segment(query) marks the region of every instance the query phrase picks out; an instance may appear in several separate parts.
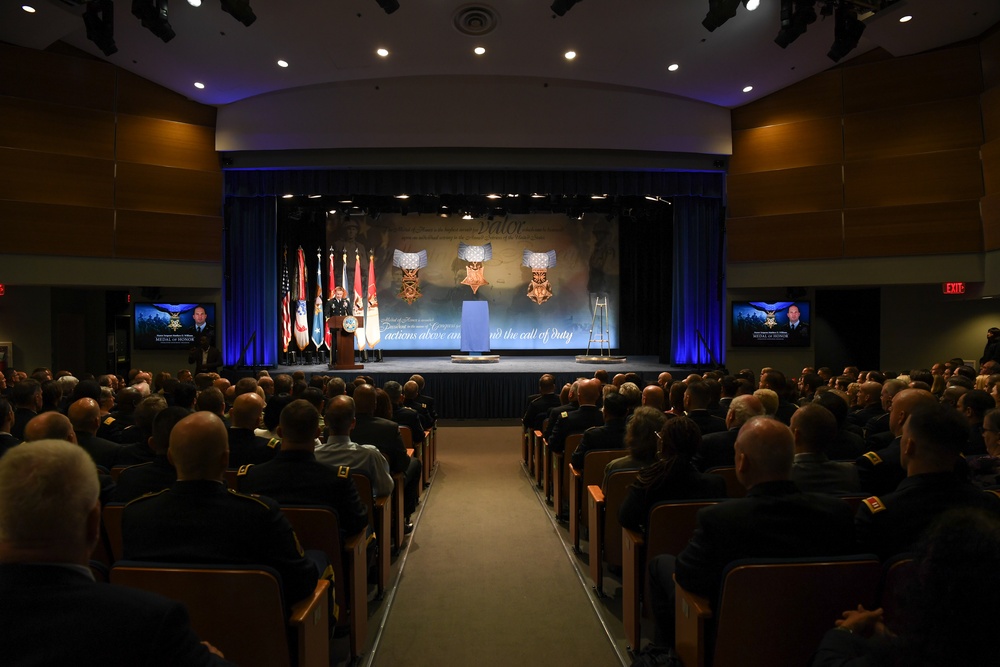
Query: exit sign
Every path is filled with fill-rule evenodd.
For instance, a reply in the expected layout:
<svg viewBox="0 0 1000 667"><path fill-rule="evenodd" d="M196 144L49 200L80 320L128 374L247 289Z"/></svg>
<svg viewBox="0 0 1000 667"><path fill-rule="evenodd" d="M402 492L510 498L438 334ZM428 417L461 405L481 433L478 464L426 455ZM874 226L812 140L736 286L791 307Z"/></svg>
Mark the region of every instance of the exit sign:
<svg viewBox="0 0 1000 667"><path fill-rule="evenodd" d="M966 282L944 282L942 285L942 290L945 295L958 295L966 293Z"/></svg>
<svg viewBox="0 0 1000 667"><path fill-rule="evenodd" d="M5 294L5 286L4 284L0 284L0 296L4 296Z"/></svg>

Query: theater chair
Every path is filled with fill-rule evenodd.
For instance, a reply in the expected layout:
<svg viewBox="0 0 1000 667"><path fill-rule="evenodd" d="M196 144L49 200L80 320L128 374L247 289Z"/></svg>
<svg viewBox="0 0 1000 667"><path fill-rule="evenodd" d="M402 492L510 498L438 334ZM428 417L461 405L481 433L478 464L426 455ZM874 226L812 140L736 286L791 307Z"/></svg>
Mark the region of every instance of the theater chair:
<svg viewBox="0 0 1000 667"><path fill-rule="evenodd" d="M357 534L350 536L342 545L337 514L326 506L285 505L280 509L292 526L303 549L323 551L334 571L335 583L335 600L338 608L337 625L349 629L351 656L356 659L364 645L367 633L367 531L363 529Z"/></svg>
<svg viewBox="0 0 1000 667"><path fill-rule="evenodd" d="M628 646L634 650L639 648L641 643L641 601L646 594L646 564L657 555L666 554L677 555L688 543L697 524L696 515L700 509L714 504L718 501L696 501L684 502L666 501L654 505L650 510L647 522L647 536L623 527L622 538L623 563L622 568L622 585L623 623Z"/></svg>
<svg viewBox="0 0 1000 667"><path fill-rule="evenodd" d="M742 498L746 496L746 489L736 476L735 467L729 466L719 466L708 469L706 472L722 476L726 484L727 498Z"/></svg>
<svg viewBox="0 0 1000 667"><path fill-rule="evenodd" d="M552 466L554 509L556 517L561 518L569 512L569 492L568 487L570 474L570 463L573 453L582 441L583 433L567 435L565 442L564 452L556 452L552 454Z"/></svg>
<svg viewBox="0 0 1000 667"><path fill-rule="evenodd" d="M845 610L857 608L858 603L873 609L882 567L874 554L863 554L845 557L778 559L750 559L733 562L724 570L722 588L716 609L708 599L692 594L676 584L676 650L685 667L773 667L777 665L807 665L824 635Z"/></svg>
<svg viewBox="0 0 1000 667"><path fill-rule="evenodd" d="M125 503L108 503L102 509L102 531L103 535L106 539L110 560L108 561L109 565L122 558L122 516Z"/></svg>
<svg viewBox="0 0 1000 667"><path fill-rule="evenodd" d="M614 472L609 477L606 490L602 491L600 486L594 485L588 486L588 502L589 540L590 548L589 561L591 577L598 595L603 597L603 565L605 561L611 566L622 567L622 529L618 519L618 512L627 492L627 488L636 478L638 470L623 470Z"/></svg>
<svg viewBox="0 0 1000 667"><path fill-rule="evenodd" d="M534 479L538 488L543 488L544 478L544 474L543 470L545 446L544 441L543 430L537 430L532 431L532 442L533 458L532 469L534 473Z"/></svg>
<svg viewBox="0 0 1000 667"><path fill-rule="evenodd" d="M906 589L917 576L917 567L914 561L912 553L901 553L884 562L880 588L878 606L883 609L884 622L889 629L898 633L899 629L899 592Z"/></svg>
<svg viewBox="0 0 1000 667"><path fill-rule="evenodd" d="M372 482L367 475L361 472L352 472L351 474L360 496L368 511L369 523L377 545L376 562L377 587L379 599L383 595L388 582L390 567L390 540L391 510L390 506L391 496L381 496L373 498Z"/></svg>
<svg viewBox="0 0 1000 667"><path fill-rule="evenodd" d="M569 533L575 552L580 553L581 526L588 526L589 504L586 497L587 487L592 485L599 486L603 480L605 467L609 462L626 454L625 450L597 450L586 452L583 473L575 469L570 463L569 474Z"/></svg>
<svg viewBox="0 0 1000 667"><path fill-rule="evenodd" d="M281 594L279 576L273 569L261 566L210 566L120 561L111 569L111 583L150 591L184 603L190 615L191 625L197 635L217 647L230 662L246 667L328 667L330 634L328 600L329 580L321 579L310 597L296 603L287 617Z"/></svg>

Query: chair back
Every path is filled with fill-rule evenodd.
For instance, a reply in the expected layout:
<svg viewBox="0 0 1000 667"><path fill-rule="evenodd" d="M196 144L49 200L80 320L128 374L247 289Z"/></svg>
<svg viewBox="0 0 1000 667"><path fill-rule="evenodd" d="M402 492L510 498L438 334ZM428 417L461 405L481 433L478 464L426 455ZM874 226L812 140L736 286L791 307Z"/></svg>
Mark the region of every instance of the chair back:
<svg viewBox="0 0 1000 667"><path fill-rule="evenodd" d="M746 489L739 481L736 476L735 467L731 466L719 466L708 469L706 472L722 476L725 481L728 498L742 498L746 496Z"/></svg>
<svg viewBox="0 0 1000 667"><path fill-rule="evenodd" d="M613 566L621 567L623 563L622 552L622 527L618 518L620 506L627 494L627 490L637 477L638 470L632 470L614 471L608 478L605 490L604 543L603 549L604 561Z"/></svg>
<svg viewBox="0 0 1000 667"><path fill-rule="evenodd" d="M237 491L239 490L239 469L226 469L224 472L224 478L228 488Z"/></svg>
<svg viewBox="0 0 1000 667"><path fill-rule="evenodd" d="M900 607L899 602L900 592L905 590L915 579L917 575L917 569L912 553L904 553L891 558L884 563L878 604L883 610L884 623L892 630L898 632Z"/></svg>
<svg viewBox="0 0 1000 667"><path fill-rule="evenodd" d="M777 665L808 665L823 636L846 609L855 609L859 603L873 609L882 566L874 555L862 555L813 559L751 559L732 562L723 573L723 585L718 605L714 658L711 664L715 667L773 667Z"/></svg>
<svg viewBox="0 0 1000 667"><path fill-rule="evenodd" d="M714 500L684 502L666 501L654 505L650 510L647 522L646 551L647 562L657 555L665 554L678 555L690 541L697 524L697 514L702 508L717 504Z"/></svg>
<svg viewBox="0 0 1000 667"><path fill-rule="evenodd" d="M109 473L113 481L117 482L121 474L124 470L131 466L123 465L115 466L109 469Z"/></svg>
<svg viewBox="0 0 1000 667"><path fill-rule="evenodd" d="M373 488L371 480L366 474L352 470L351 476L357 488L360 497L367 510L370 529L375 532L376 526L374 516L374 503Z"/></svg>
<svg viewBox="0 0 1000 667"><path fill-rule="evenodd" d="M110 559L109 563L112 564L123 557L122 521L123 511L126 503L107 503L102 510L102 524L104 535L107 539Z"/></svg>
<svg viewBox="0 0 1000 667"><path fill-rule="evenodd" d="M246 667L291 667L289 649L286 637L286 621L277 572L262 566L231 566L217 567L120 561L111 569L111 583L150 591L185 604L190 615L191 625L198 637L216 646L230 662Z"/></svg>
<svg viewBox="0 0 1000 667"><path fill-rule="evenodd" d="M327 557L327 561L333 569L334 575L335 597L337 609L346 610L345 568L344 568L338 516L332 509L322 506L308 506L282 505L281 510L291 525L303 549L322 551ZM347 615L342 613L338 618L338 624L343 626Z"/></svg>
<svg viewBox="0 0 1000 667"><path fill-rule="evenodd" d="M399 432L405 448L408 449L413 449L413 437L411 429L407 426L399 426Z"/></svg>
<svg viewBox="0 0 1000 667"><path fill-rule="evenodd" d="M592 485L601 486L604 478L605 468L610 461L628 455L625 450L617 449L615 450L594 450L587 453L584 458L584 467L580 487L585 495L587 487ZM581 525L588 526L589 503L584 499L581 505Z"/></svg>

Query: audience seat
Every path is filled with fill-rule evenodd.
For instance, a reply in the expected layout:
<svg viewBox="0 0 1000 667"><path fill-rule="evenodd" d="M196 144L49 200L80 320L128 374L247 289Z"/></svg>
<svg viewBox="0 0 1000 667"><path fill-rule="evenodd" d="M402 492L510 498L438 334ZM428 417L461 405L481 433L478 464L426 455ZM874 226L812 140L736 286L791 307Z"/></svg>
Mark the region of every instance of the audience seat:
<svg viewBox="0 0 1000 667"><path fill-rule="evenodd" d="M119 561L111 570L110 583L147 590L184 603L190 615L192 628L199 637L217 647L231 663L247 667L329 667L329 637L328 580L319 580L312 595L292 606L290 618L285 616L278 575L274 570L261 566L215 566L160 564L132 561Z"/></svg>
<svg viewBox="0 0 1000 667"><path fill-rule="evenodd" d="M532 433L532 440L531 445L533 453L533 459L532 468L536 484L539 488L543 488L544 480L543 464L544 460L544 438L542 430L534 430Z"/></svg>
<svg viewBox="0 0 1000 667"><path fill-rule="evenodd" d="M589 548L589 561L591 577L598 595L603 596L603 565L606 561L611 566L622 567L622 529L618 519L618 512L629 487L638 475L638 470L621 470L613 473L608 479L607 487L603 492L600 486L592 485L588 487Z"/></svg>
<svg viewBox="0 0 1000 667"><path fill-rule="evenodd" d="M582 441L583 433L568 435L565 440L565 451L552 454L552 466L554 510L558 519L569 512L569 495L570 461L575 450Z"/></svg>
<svg viewBox="0 0 1000 667"><path fill-rule="evenodd" d="M107 563L112 564L122 558L123 551L122 548L122 516L125 503L107 503L102 510L102 528L103 532L106 537L110 559Z"/></svg>
<svg viewBox="0 0 1000 667"><path fill-rule="evenodd" d="M859 603L870 609L874 605L882 567L875 555L864 555L811 559L751 559L732 562L723 573L723 584L717 608L713 610L708 600L676 586L676 650L685 667L773 667L777 665L809 665L812 655L824 635L846 609L855 609Z"/></svg>
<svg viewBox="0 0 1000 667"><path fill-rule="evenodd" d="M884 622L890 629L898 632L899 595L917 576L916 567L912 553L904 553L893 557L884 562L880 588L878 606L883 609Z"/></svg>
<svg viewBox="0 0 1000 667"><path fill-rule="evenodd" d="M654 557L663 554L677 555L684 549L694 532L697 523L696 516L702 508L713 505L718 501L696 501L684 502L666 501L654 505L650 510L647 522L647 536L623 527L622 538L623 564L622 569L622 616L627 643L633 650L641 646L641 602L646 595L646 564Z"/></svg>
<svg viewBox="0 0 1000 667"><path fill-rule="evenodd" d="M234 490L238 490L239 480L238 474L239 470L234 468L224 470L224 478L228 488Z"/></svg>
<svg viewBox="0 0 1000 667"><path fill-rule="evenodd" d="M340 535L339 520L337 513L325 506L307 506L283 505L281 510L293 527L303 549L323 551L334 571L335 583L335 599L338 609L337 626L349 628L351 652L352 657L357 657L365 645L367 630L367 548L366 529L351 536L342 544Z"/></svg>
<svg viewBox="0 0 1000 667"><path fill-rule="evenodd" d="M390 539L391 510L389 504L392 496L381 496L373 498L372 483L368 476L361 472L352 471L352 476L362 501L368 510L369 524L375 537L377 546L376 559L376 581L379 598L383 595L389 579L390 563Z"/></svg>
<svg viewBox="0 0 1000 667"><path fill-rule="evenodd" d="M708 469L706 472L722 476L725 480L727 493L727 498L742 498L746 496L746 489L739 481L736 477L735 467L729 466L719 466Z"/></svg>
<svg viewBox="0 0 1000 667"><path fill-rule="evenodd" d="M123 470L131 466L125 465L121 465L119 466L114 466L110 468L109 473L113 481L117 482Z"/></svg>
<svg viewBox="0 0 1000 667"><path fill-rule="evenodd" d="M589 505L586 495L587 486L595 485L599 486L602 482L606 465L611 461L624 455L624 450L615 449L613 450L596 450L588 452L585 456L584 469L582 473L570 465L569 490L569 533L575 551L579 553L581 526L588 526Z"/></svg>

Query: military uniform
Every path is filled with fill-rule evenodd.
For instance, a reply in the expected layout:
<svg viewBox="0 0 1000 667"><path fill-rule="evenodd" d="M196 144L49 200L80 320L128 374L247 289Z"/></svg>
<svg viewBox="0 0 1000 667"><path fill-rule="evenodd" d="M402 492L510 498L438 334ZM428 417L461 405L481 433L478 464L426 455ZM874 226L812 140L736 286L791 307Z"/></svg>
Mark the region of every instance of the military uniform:
<svg viewBox="0 0 1000 667"><path fill-rule="evenodd" d="M400 426L409 428L412 434L412 442L415 444L423 442L425 438L424 428L416 411L410 408L400 405L395 405L393 411L393 421ZM352 430L352 438L357 437Z"/></svg>
<svg viewBox="0 0 1000 667"><path fill-rule="evenodd" d="M229 444L229 462L228 467L234 469L249 464L258 464L273 459L280 447L280 440L275 438L269 439L254 435L254 429L228 428Z"/></svg>
<svg viewBox="0 0 1000 667"><path fill-rule="evenodd" d="M123 446L88 433L79 431L75 431L77 442L91 457L96 464L109 470L120 463L120 457Z"/></svg>
<svg viewBox="0 0 1000 667"><path fill-rule="evenodd" d="M132 429L136 429L135 425L126 423L108 414L102 417L98 430L96 434L97 436L116 443L121 444L126 443L126 430ZM135 442L130 437L127 442ZM130 433L129 436L134 435Z"/></svg>
<svg viewBox="0 0 1000 667"><path fill-rule="evenodd" d="M559 405L559 397L554 393L540 395L529 404L522 418L522 423L525 428L534 430L541 429L543 420L547 417L548 412Z"/></svg>
<svg viewBox="0 0 1000 667"><path fill-rule="evenodd" d="M111 497L114 502L128 502L148 493L161 491L171 486L176 480L176 470L168 461L166 455L160 455L150 462L130 466L121 472Z"/></svg>
<svg viewBox="0 0 1000 667"><path fill-rule="evenodd" d="M550 451L557 453L564 451L566 437L573 434L582 433L592 426L602 426L604 422L601 410L595 405L581 405L578 409L560 413L559 418L552 430L552 436L548 439Z"/></svg>
<svg viewBox="0 0 1000 667"><path fill-rule="evenodd" d="M565 404L559 405L549 410L546 417L548 424L543 434L546 441L551 437L554 427L564 413L566 414L579 408L579 402L575 400Z"/></svg>
<svg viewBox="0 0 1000 667"><path fill-rule="evenodd" d="M289 606L311 594L318 579L317 567L306 558L290 524L273 499L242 494L227 489L221 482L211 480L176 481L168 490L143 496L131 502L124 508L122 520L123 553L124 559L174 563L231 564L257 564L269 566L280 573L285 602Z"/></svg>
<svg viewBox="0 0 1000 667"><path fill-rule="evenodd" d="M354 535L368 525L367 508L362 502L350 474L350 467L345 465L333 468L317 461L313 451L288 450L279 452L271 461L257 465L247 465L240 469L238 475L238 485L241 492L265 495L284 505L321 505L332 508L338 515L342 536Z"/></svg>
<svg viewBox="0 0 1000 667"><path fill-rule="evenodd" d="M888 446L880 450L866 452L855 461L858 471L862 491L872 494L883 494L888 493L896 489L900 482L906 478L906 472L902 467L900 460L900 438L896 437Z"/></svg>
<svg viewBox="0 0 1000 667"><path fill-rule="evenodd" d="M950 509L962 507L981 507L1000 514L1000 497L981 490L970 482L951 472L916 474L903 480L895 491L881 496L872 496L864 500L855 517L858 540L863 550L875 553L883 560L904 552L912 550L924 531L938 515Z"/></svg>
<svg viewBox="0 0 1000 667"><path fill-rule="evenodd" d="M403 404L404 406L413 410L417 413L422 429L427 430L433 427L435 420L430 413L429 406L418 398L416 399L404 399Z"/></svg>
<svg viewBox="0 0 1000 667"><path fill-rule="evenodd" d="M400 435L399 424L393 421L369 415L357 415L355 425L350 436L353 441L363 445L371 445L377 448L388 461L390 474L400 473L404 474L404 512L408 517L415 509L418 501L421 479L422 465L419 459L409 456ZM421 439L414 442L423 441L423 431L420 432Z"/></svg>
<svg viewBox="0 0 1000 667"><path fill-rule="evenodd" d="M592 427L585 431L581 442L573 454L571 460L573 467L580 472L584 470L585 457L588 452L603 450L620 450L624 448L624 439L626 422L623 418L610 420L602 426Z"/></svg>
<svg viewBox="0 0 1000 667"><path fill-rule="evenodd" d="M727 430L725 421L713 415L707 409L694 409L686 412L686 416L697 424L703 436L713 433L724 432Z"/></svg>

